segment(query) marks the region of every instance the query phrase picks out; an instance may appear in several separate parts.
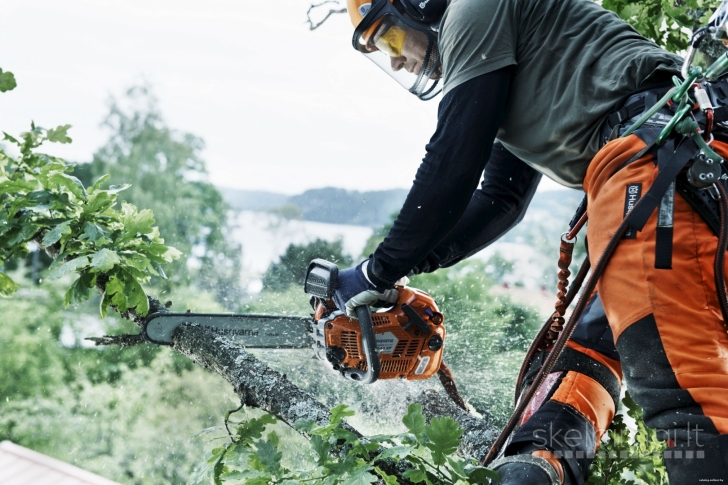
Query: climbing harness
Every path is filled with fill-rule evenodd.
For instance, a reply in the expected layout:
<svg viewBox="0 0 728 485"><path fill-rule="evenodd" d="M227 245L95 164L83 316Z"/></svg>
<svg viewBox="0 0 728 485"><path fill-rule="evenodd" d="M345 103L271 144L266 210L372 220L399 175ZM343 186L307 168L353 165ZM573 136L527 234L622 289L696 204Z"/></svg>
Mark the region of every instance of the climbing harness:
<svg viewBox="0 0 728 485"><path fill-rule="evenodd" d="M720 23L695 32L683 70L684 81L673 76L673 85L654 103L664 87L638 93L628 99L623 108L608 117L605 141L637 133L647 145L619 169L636 161L649 152L654 153L658 169L658 175L646 193L635 202L620 224L593 268L587 255L571 285L568 280L576 235L586 222L586 197L579 207L566 232L561 237L558 280L558 294L554 312L539 332L527 353L517 379L516 392L516 407L511 417L483 460L485 467L504 452L505 445L519 425L530 403L550 373L559 368L558 364L599 280L621 239L632 236L642 230L653 213L658 210L655 256L655 268L671 268L672 252L672 225L674 193L679 192L705 220L719 238L715 259L715 281L724 324L728 324L728 299L725 282L724 259L728 244L728 193L725 187L728 176L723 160L710 146L716 125L728 121L728 82L717 82L728 66L728 52L724 54L706 70L691 65L694 50L701 38L709 33L726 33L728 15L720 14ZM564 314L579 292L591 268L591 274L567 323ZM538 356L544 360L535 375L528 371ZM718 11L728 12L728 0L724 0Z"/></svg>

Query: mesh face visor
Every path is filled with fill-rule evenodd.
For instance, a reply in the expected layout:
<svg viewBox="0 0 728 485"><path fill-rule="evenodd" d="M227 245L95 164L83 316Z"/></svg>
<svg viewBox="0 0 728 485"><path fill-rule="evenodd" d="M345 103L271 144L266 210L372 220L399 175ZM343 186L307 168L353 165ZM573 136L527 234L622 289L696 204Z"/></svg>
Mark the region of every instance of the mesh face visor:
<svg viewBox="0 0 728 485"><path fill-rule="evenodd" d="M375 18L365 18L355 32L355 48L377 65L407 90L423 100L431 99L441 92L437 88L442 71L436 33L403 16L387 1L378 13L374 7L367 16Z"/></svg>

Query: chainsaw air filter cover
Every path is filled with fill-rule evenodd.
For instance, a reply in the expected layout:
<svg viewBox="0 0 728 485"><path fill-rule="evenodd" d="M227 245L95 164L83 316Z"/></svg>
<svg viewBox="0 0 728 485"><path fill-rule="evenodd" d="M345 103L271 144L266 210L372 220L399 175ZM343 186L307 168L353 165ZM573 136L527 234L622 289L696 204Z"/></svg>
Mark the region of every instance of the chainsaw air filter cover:
<svg viewBox="0 0 728 485"><path fill-rule="evenodd" d="M399 300L395 306L385 311L376 312L371 315L376 341L376 352L380 355L381 369L379 379L401 378L409 380L422 380L431 378L440 368L446 332L443 323L444 319L433 299L423 291L407 287L399 287ZM343 373L348 369L367 370L367 364L362 342L359 321L335 309L333 302L321 300L316 305L313 325L314 349L318 358L326 363L334 370Z"/></svg>

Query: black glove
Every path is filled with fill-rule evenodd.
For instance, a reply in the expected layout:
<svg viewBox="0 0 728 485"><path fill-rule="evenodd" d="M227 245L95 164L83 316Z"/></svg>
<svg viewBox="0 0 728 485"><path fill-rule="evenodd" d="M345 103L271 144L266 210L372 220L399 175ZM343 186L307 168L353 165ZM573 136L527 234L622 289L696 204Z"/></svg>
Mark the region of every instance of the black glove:
<svg viewBox="0 0 728 485"><path fill-rule="evenodd" d="M363 305L382 306L396 303L398 299L398 291L393 286L374 285L368 273L369 260L365 260L354 268L350 268L339 271L337 287L334 296L334 301L339 309L346 312L349 317L356 318L356 308ZM398 286L405 286L408 282L408 278L404 277L394 284Z"/></svg>

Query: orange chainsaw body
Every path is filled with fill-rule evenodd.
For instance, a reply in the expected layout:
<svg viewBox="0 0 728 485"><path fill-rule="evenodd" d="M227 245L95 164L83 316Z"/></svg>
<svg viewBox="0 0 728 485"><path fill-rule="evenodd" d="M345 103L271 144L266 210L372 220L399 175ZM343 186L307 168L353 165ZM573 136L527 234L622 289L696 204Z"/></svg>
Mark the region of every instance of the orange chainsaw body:
<svg viewBox="0 0 728 485"><path fill-rule="evenodd" d="M433 299L426 293L417 289L406 287L398 287L399 297L397 304L388 310L372 313L372 321L377 344L376 350L380 357L381 367L380 379L393 379L420 380L429 379L440 369L446 333L443 323L444 319ZM314 322L314 335L316 356L329 363L334 370L343 372L347 369L367 370L367 363L364 355L359 321L348 317L346 314L336 311L332 301L319 300L315 307Z"/></svg>

